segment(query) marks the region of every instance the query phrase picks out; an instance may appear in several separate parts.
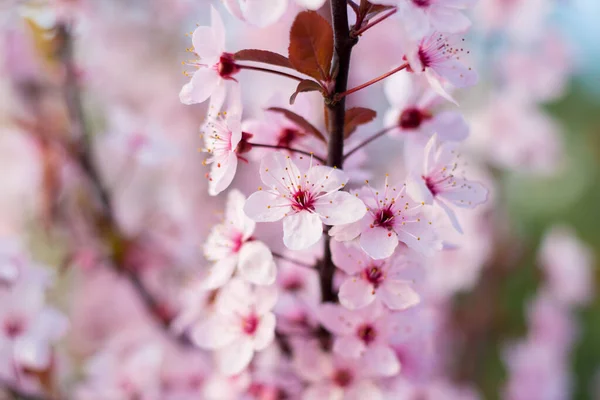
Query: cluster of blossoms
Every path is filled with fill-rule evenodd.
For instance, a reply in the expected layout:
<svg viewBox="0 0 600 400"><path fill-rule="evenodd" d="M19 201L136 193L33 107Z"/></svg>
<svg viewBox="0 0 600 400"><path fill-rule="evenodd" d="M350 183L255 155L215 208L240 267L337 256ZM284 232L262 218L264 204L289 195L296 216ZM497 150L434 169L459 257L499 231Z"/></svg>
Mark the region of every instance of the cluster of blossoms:
<svg viewBox="0 0 600 400"><path fill-rule="evenodd" d="M467 329L485 318L456 311L455 294L478 289L479 277L505 257L495 248L513 234L497 228L493 207L497 192L490 169L552 172L562 151L557 128L539 105L560 95L569 71L563 39L539 21L526 20L529 0L328 0L262 0L107 2L51 0L49 15L43 7L18 2L20 23L5 30L6 82L15 93L14 131L0 136L0 156L18 179L0 178L9 195L0 205L0 230L24 232L31 219L39 220L57 256L61 278L74 289L68 293L70 321L44 301L55 275L33 262L16 242L0 240L0 394L33 394L42 398L182 400L317 400L480 399L479 387L460 376L470 349L481 348ZM503 357L509 373L502 392L508 400L566 399L570 392L568 358L576 337L572 310L592 300L591 255L569 230L551 230L539 254L545 282L528 309L528 337L507 347ZM204 18L192 33L184 82L173 79L173 45L162 40L166 31L177 37L187 14ZM476 58L487 50L473 48L465 36L470 29L476 37L507 36L493 69ZM460 111L481 76L493 91L471 116ZM490 14L524 17L516 25L532 25L528 32L486 22ZM66 335L68 362L56 343ZM372 78L382 65L392 65L388 73Z"/></svg>

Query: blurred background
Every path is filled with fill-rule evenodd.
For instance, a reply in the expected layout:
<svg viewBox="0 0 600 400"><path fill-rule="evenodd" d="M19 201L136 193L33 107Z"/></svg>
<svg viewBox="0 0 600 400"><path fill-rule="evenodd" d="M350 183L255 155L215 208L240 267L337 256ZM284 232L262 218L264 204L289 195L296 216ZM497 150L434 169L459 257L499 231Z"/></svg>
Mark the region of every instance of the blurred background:
<svg viewBox="0 0 600 400"><path fill-rule="evenodd" d="M93 264L94 250L87 223L96 207L76 167L78 150L69 145L74 126L69 100L81 102L85 128L91 135L90 149L108 189L116 198L113 203L120 226L132 237L161 242L162 251L179 266L176 270L149 269L143 281L161 298L167 310L176 309L176 286L202 262L201 245L224 199L208 197L198 133L207 105L183 106L177 93L188 79L182 73L191 39L185 34L210 21L208 0L34 0L28 1L0 0L0 232L3 238L16 238L30 249L31 257L57 272L57 285L50 290L49 301L72 317L72 331L63 345L71 358L66 369L73 370L96 350L93 335L101 336L80 314L89 312L94 295L101 300L112 285L85 286L80 275ZM600 3L596 0L480 0L470 15L474 24L467 38L482 80L477 87L459 92L461 108L473 128L467 146L486 178L494 181L494 204L487 221L495 226L497 240L482 245L492 256L476 268L474 277L453 287L452 308L458 325L478 312L486 315L464 332L468 345L457 354L458 378L473 383L485 399L500 399L509 375L506 346L526 336L531 323L527 309L545 281L540 259L544 240L554 227L563 227L590 249L591 281L600 287L600 45ZM576 334L568 359L573 399L600 399L600 296L594 295L572 309ZM363 38L353 57L352 82L358 84L389 69L402 53L393 27L381 25ZM293 4L280 22L264 30L249 27L227 14L222 4L215 2L225 19L230 49L265 48L287 54L287 31L298 9ZM255 75L244 77L245 117L256 116L272 96L266 88L276 85L284 94L293 92L294 84ZM381 125L388 105L383 85L371 87L354 100L380 111L377 121L356 134L365 136ZM364 163L379 173L390 166L381 164L382 156L396 157L385 140L368 149ZM235 182L247 191L256 186L250 167ZM82 83L80 101L68 89L69 76ZM104 319L127 319L131 315L125 308ZM66 24L73 28L68 33L55 29ZM280 233L266 230L263 234L275 237ZM74 373L65 380L77 381Z"/></svg>

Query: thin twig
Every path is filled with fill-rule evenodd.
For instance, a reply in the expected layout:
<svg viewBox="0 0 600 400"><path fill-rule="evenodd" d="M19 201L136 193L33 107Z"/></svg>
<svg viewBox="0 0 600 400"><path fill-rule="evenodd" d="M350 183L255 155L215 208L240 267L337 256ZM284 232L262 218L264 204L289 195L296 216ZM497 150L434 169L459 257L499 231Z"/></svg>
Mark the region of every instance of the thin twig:
<svg viewBox="0 0 600 400"><path fill-rule="evenodd" d="M351 34L352 36L357 37L359 36L369 29L383 21L396 13L399 9L395 8L389 12L378 19L374 21L369 23L363 27L362 27L356 31L352 31Z"/></svg>
<svg viewBox="0 0 600 400"><path fill-rule="evenodd" d="M344 156L344 160L346 159L359 150L377 139L383 136L391 130L395 128L393 127L388 127L381 130L370 137L366 139L351 150L346 154Z"/></svg>
<svg viewBox="0 0 600 400"><path fill-rule="evenodd" d="M349 95L367 87L384 79L400 71L406 69L409 65L406 63L384 74L365 83L353 88L341 93L335 95L334 99L338 101Z"/></svg>
<svg viewBox="0 0 600 400"><path fill-rule="evenodd" d="M315 270L315 265L312 265L299 260L293 259L284 255L280 254L281 253L272 252L273 256L282 260L287 261L296 265L307 268L313 270Z"/></svg>
<svg viewBox="0 0 600 400"><path fill-rule="evenodd" d="M285 150L296 153L301 154L312 157L325 165L326 160L323 158L314 154L314 153L298 149L292 148L287 146L273 145L260 143L248 142L248 144L254 147L265 148Z"/></svg>

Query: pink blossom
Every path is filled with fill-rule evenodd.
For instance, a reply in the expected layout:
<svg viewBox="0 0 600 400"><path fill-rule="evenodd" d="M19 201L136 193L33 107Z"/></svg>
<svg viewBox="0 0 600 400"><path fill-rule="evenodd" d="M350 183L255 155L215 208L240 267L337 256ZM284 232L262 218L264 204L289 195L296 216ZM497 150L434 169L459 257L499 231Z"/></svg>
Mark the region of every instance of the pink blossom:
<svg viewBox="0 0 600 400"><path fill-rule="evenodd" d="M362 218L366 211L363 202L347 192L340 191L345 185L348 179L345 173L339 169L323 166L310 166L304 174L289 157L275 152L261 161L260 176L267 189L256 192L249 197L244 208L245 213L252 219L258 222L271 222L283 219L284 243L289 249L296 250L307 248L316 243L322 236L322 224L331 225L338 225L352 223Z"/></svg>
<svg viewBox="0 0 600 400"><path fill-rule="evenodd" d="M258 27L265 27L274 23L280 19L287 9L288 4L288 0L224 0L224 4L231 13L238 18ZM321 8L326 0L296 0L297 6L314 10Z"/></svg>
<svg viewBox="0 0 600 400"><path fill-rule="evenodd" d="M294 347L294 364L296 372L308 385L301 396L301 400L360 400L364 399L375 400L383 400L382 392L375 379L382 377L378 363L381 359L376 359L374 364L361 363L357 360L345 358L337 354L326 353L313 341L297 341Z"/></svg>
<svg viewBox="0 0 600 400"><path fill-rule="evenodd" d="M349 276L342 284L339 291L339 300L342 305L351 310L360 309L372 303L377 299L381 300L387 307L393 310L404 310L419 303L420 299L419 295L412 287L412 282L405 275L407 267L415 262L406 248L395 256L385 260L373 260L355 243L346 243L331 241L331 251L334 264Z"/></svg>
<svg viewBox="0 0 600 400"><path fill-rule="evenodd" d="M319 311L319 320L325 328L336 335L333 351L344 357L359 359L361 364L374 365L382 376L394 376L400 371L400 364L393 350L389 345L388 341L394 332L389 313L380 303L374 302L360 310L351 311L343 307L329 303L322 304Z"/></svg>
<svg viewBox="0 0 600 400"><path fill-rule="evenodd" d="M403 138L405 142L404 153L406 158L420 146L424 146L431 136L436 132L441 141L447 141L460 142L467 138L469 131L467 123L460 113L452 110L440 111L436 109L442 99L434 90L424 85L421 79L415 79L415 75L407 74L396 74L386 79L384 88L386 96L392 107L385 113L385 125L395 127L389 132L390 136Z"/></svg>
<svg viewBox="0 0 600 400"><path fill-rule="evenodd" d="M209 269L204 279L206 289L212 289L224 285L231 277L236 269L244 280L254 284L267 285L271 284L275 281L276 267L270 250L264 243L252 238L255 227L255 222L247 217L242 210L246 199L239 190L231 190L228 195L224 222L213 228L204 246L205 257L215 263Z"/></svg>
<svg viewBox="0 0 600 400"><path fill-rule="evenodd" d="M240 373L246 368L252 359L254 352L263 350L274 340L275 316L271 311L275 304L278 295L274 287L259 286L253 289L245 281L234 279L221 289L217 300L216 311L192 330L192 340L200 347L207 349L215 350L216 361L219 368L224 374L233 375Z"/></svg>
<svg viewBox="0 0 600 400"><path fill-rule="evenodd" d="M229 99L229 107L227 111L220 112L224 96L216 96L212 99L210 109L205 123L201 129L205 144L204 151L211 155L204 161L204 165L211 164L211 169L208 175L209 185L208 189L210 195L217 195L228 187L233 180L237 169L239 154L243 152L244 137L241 127L241 119L242 109L239 89L234 89Z"/></svg>
<svg viewBox="0 0 600 400"><path fill-rule="evenodd" d="M462 208L474 208L487 200L488 191L481 183L468 180L462 176L463 174L459 167L460 154L456 152L456 146L448 144L438 145L437 135L434 135L427 144L424 150L424 154L415 154L407 161L412 169L407 185L408 191L413 197L427 204L436 204L445 212L457 231L462 232L462 229L454 211L449 205Z"/></svg>
<svg viewBox="0 0 600 400"><path fill-rule="evenodd" d="M467 30L471 24L468 18L461 12L475 4L476 0L379 0L380 4L398 5L398 14L403 25L412 37L419 38L431 32L432 29L443 33L459 33Z"/></svg>
<svg viewBox="0 0 600 400"><path fill-rule="evenodd" d="M355 223L337 226L331 229L329 233L336 241L348 241L359 237L360 246L371 257L375 259L383 259L391 256L400 242L423 254L430 255L436 250L441 248L441 243L438 239L423 205L414 201L407 193L405 184L401 185L399 189L388 184L388 178L386 174L384 188L381 192L370 187L364 187L356 194L367 206L368 211L362 220Z"/></svg>
<svg viewBox="0 0 600 400"><path fill-rule="evenodd" d="M193 52L200 58L186 63L186 64L197 69L192 75L190 82L183 86L179 95L181 103L187 104L202 103L216 93L220 94L225 91L224 80L234 80L233 76L239 71L239 67L235 64L232 54L225 52L225 28L220 15L215 8L211 6L211 15L212 27L202 26L197 27L192 36Z"/></svg>
<svg viewBox="0 0 600 400"><path fill-rule="evenodd" d="M441 96L452 102L456 103L452 96L445 90L444 85L447 82L455 88L462 88L475 85L478 79L478 75L472 68L465 65L461 59L465 57L469 52L465 52L462 42L454 43L454 38L449 39L442 34L436 32L423 38L416 44L410 44L408 48L410 49L405 55L407 61L409 65L409 71L419 74L424 74L432 88Z"/></svg>
<svg viewBox="0 0 600 400"><path fill-rule="evenodd" d="M580 241L574 233L569 228L557 226L551 229L544 238L540 252L539 259L546 276L546 284L550 295L563 304L570 306L584 305L592 299L594 294L593 263L593 254L590 248Z"/></svg>

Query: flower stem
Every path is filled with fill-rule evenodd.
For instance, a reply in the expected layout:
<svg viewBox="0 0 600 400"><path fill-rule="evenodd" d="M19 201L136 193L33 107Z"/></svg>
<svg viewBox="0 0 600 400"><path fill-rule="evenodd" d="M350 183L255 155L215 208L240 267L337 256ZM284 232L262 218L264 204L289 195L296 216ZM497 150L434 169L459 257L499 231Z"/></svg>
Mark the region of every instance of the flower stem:
<svg viewBox="0 0 600 400"><path fill-rule="evenodd" d="M273 252L272 253L273 256L280 259L297 265L303 267L315 270L315 266L304 262L299 260L293 259L279 253Z"/></svg>
<svg viewBox="0 0 600 400"><path fill-rule="evenodd" d="M365 83L341 93L336 94L334 98L338 101L349 95L367 87L384 79L398 72L407 68L409 63L405 63L400 66L384 74Z"/></svg>
<svg viewBox="0 0 600 400"><path fill-rule="evenodd" d="M314 154L314 153L298 149L293 148L286 146L273 145L260 143L248 142L248 144L254 147L265 148L285 150L296 153L301 154L312 157L325 165L327 161L323 158Z"/></svg>
<svg viewBox="0 0 600 400"><path fill-rule="evenodd" d="M351 150L346 154L344 156L344 160L351 156L353 154L360 149L364 147L372 142L377 139L383 136L395 127L387 127L376 133L370 137L366 139Z"/></svg>
<svg viewBox="0 0 600 400"><path fill-rule="evenodd" d="M374 21L369 23L363 27L362 27L356 31L351 32L351 35L355 37L359 36L369 29L383 21L393 15L398 11L396 7L394 9L384 15L380 18Z"/></svg>
<svg viewBox="0 0 600 400"><path fill-rule="evenodd" d="M284 72L270 69L261 67L245 65L236 64L239 68L249 70L259 71L278 75L293 79L297 81L301 81L305 80L304 78Z"/></svg>

